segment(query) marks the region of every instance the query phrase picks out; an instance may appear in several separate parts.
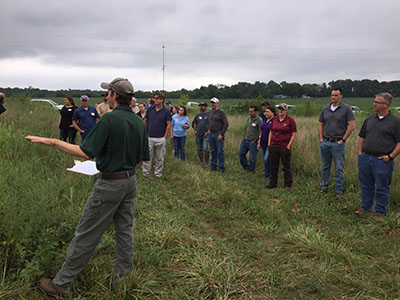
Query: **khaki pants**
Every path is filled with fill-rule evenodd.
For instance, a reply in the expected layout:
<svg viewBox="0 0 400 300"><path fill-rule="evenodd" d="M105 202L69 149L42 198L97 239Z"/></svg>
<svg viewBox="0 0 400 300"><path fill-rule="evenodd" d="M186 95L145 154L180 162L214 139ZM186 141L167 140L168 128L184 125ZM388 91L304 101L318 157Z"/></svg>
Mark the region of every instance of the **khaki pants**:
<svg viewBox="0 0 400 300"><path fill-rule="evenodd" d="M96 180L92 194L88 198L81 217L76 229L75 234L68 251L66 260L53 280L54 285L62 292L66 292L75 278L83 269L89 260L95 248L111 220L113 221L116 233L116 261L113 272L114 281L120 277L127 276L131 271L133 264L133 234L132 229L134 213L134 200L136 196L137 184L135 175L128 178L117 180L106 180L100 179Z"/></svg>
<svg viewBox="0 0 400 300"><path fill-rule="evenodd" d="M155 176L160 177L162 176L162 174L164 163L164 159L166 152L166 140L164 137L160 138L152 138L148 137L149 144L150 160L148 161L143 161L142 164L142 170L143 176L148 177L150 176L153 161L154 159L155 170L154 172Z"/></svg>

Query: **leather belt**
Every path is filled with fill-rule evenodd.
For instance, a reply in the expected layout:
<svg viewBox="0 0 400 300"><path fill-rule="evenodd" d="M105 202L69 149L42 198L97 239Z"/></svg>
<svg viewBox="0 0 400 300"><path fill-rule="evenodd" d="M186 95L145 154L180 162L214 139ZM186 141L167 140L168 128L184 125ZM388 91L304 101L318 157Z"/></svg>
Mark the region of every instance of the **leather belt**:
<svg viewBox="0 0 400 300"><path fill-rule="evenodd" d="M113 173L100 173L100 179L111 180L115 180L128 178L136 174L134 170L126 170L128 171L124 171Z"/></svg>
<svg viewBox="0 0 400 300"><path fill-rule="evenodd" d="M336 142L341 140L343 138L337 138L331 137L327 138L329 137L324 137L324 139L330 142Z"/></svg>
<svg viewBox="0 0 400 300"><path fill-rule="evenodd" d="M372 156L376 156L380 157L381 156L385 156L389 154L377 153L373 153L365 152L364 150L364 154L365 153L368 155Z"/></svg>

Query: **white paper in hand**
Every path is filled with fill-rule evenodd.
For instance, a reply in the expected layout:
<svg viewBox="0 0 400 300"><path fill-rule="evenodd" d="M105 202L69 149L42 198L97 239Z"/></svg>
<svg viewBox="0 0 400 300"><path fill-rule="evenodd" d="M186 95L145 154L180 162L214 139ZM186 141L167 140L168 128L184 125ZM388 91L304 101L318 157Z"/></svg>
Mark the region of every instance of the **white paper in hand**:
<svg viewBox="0 0 400 300"><path fill-rule="evenodd" d="M91 176L96 174L100 172L99 171L96 167L96 163L95 161L89 160L83 162L76 160L74 161L75 165L71 168L66 169L69 171L70 171L86 175L90 175Z"/></svg>

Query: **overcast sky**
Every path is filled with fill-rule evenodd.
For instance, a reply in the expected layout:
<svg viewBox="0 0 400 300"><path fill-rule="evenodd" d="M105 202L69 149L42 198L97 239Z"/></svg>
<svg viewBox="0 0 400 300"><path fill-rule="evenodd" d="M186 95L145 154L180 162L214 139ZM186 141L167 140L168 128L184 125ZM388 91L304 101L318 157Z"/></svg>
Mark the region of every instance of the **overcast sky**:
<svg viewBox="0 0 400 300"><path fill-rule="evenodd" d="M400 75L400 0L338 0L334 1L312 0L250 0L246 1L226 0L171 0L165 1L155 0L139 1L133 0L97 1L23 0L14 1L0 0L0 87L35 87L47 89L100 89L99 82L110 81L116 77L127 77L139 90L157 90L163 88L163 44L165 48L165 90L191 89L210 84L222 84L231 85L241 81L249 82L270 80L306 83L320 83L338 79L357 79L400 80Z"/></svg>

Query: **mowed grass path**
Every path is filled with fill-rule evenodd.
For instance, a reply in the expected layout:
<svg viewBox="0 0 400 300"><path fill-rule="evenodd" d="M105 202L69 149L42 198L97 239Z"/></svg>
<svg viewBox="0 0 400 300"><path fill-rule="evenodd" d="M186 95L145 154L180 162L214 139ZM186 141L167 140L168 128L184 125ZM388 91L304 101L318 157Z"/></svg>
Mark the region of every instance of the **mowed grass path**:
<svg viewBox="0 0 400 300"><path fill-rule="evenodd" d="M293 165L295 172L295 183L292 189L266 190L261 159L259 154L256 175L248 174L240 169L237 154L246 116L230 117L231 126L225 142L227 171L223 174L200 168L196 154L192 131L188 135L187 151L188 161L184 163L174 158L168 145L164 178L160 180L143 178L138 167L139 186L135 217L135 265L131 276L116 288L111 287L112 268L115 257L115 238L112 226L108 229L88 265L79 277L67 299L400 299L399 250L400 230L398 200L399 180L397 165L393 180L392 200L389 215L382 220L371 217L357 218L352 213L359 203L360 192L356 176L355 133L349 143L346 164L346 195L336 199L333 189L327 195L318 192L319 170L319 157L315 118L298 118L299 136L293 151ZM50 109L44 114L35 110L29 122L4 120L9 124L0 126L0 136L4 151L0 155L1 178L8 188L0 193L1 215L0 299L43 299L47 298L34 286L35 277L41 273L53 277L62 263L75 226L93 183L93 178L68 172L64 169L72 164L72 158L58 151L24 141L23 136L27 133L57 135L57 128L50 128L57 117Z"/></svg>

